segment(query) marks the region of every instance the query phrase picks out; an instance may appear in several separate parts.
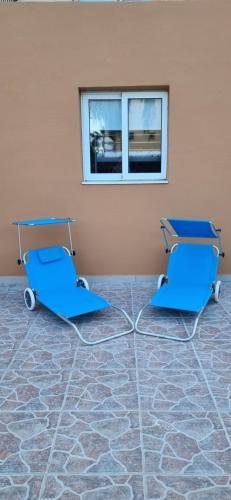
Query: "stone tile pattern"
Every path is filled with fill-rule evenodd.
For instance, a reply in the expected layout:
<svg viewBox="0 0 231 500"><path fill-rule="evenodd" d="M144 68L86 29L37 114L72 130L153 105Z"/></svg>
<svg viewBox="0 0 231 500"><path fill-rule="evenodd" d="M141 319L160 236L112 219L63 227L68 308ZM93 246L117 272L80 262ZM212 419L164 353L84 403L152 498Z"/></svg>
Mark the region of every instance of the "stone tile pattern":
<svg viewBox="0 0 231 500"><path fill-rule="evenodd" d="M231 499L231 282L223 283L220 304L210 302L201 319L195 339L189 343L179 343L137 335L131 335L93 347L83 346L70 328L40 305L32 314L24 306L22 285L0 285L0 499L38 500L53 499L106 500L151 499L182 500ZM124 281L120 283L99 283L91 287L111 302L124 308L135 318L139 310L149 299L155 289L155 283ZM142 327L150 331L185 337L190 333L193 323L192 314L148 308L142 319ZM78 324L86 338L94 339L112 334L126 325L116 311L111 310L82 317Z"/></svg>

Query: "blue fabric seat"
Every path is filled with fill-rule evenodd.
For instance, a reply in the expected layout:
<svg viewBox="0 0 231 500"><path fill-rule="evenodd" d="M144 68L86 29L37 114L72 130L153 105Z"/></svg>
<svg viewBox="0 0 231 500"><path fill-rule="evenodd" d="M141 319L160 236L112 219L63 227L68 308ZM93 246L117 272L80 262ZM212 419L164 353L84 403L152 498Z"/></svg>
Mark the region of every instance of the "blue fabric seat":
<svg viewBox="0 0 231 500"><path fill-rule="evenodd" d="M155 307L175 309L184 311L197 312L206 304L211 296L212 292L211 287L210 289L204 288L197 286L182 286L184 285L177 286L169 284L164 284L153 296L150 301L150 304Z"/></svg>
<svg viewBox="0 0 231 500"><path fill-rule="evenodd" d="M220 288L220 282L216 280L220 253L218 248L211 244L176 243L170 249L167 242L166 234L164 234L166 250L169 255L168 267L166 275L160 275L158 285L159 289L154 293L149 302L140 310L137 318L135 324L136 331L141 334L164 339L186 342L190 340L194 337L200 316L209 299L214 293L214 298L217 302ZM155 307L196 313L196 319L195 319L192 333L186 337L163 334L158 332L150 332L150 330L139 328L139 322L144 309L150 305ZM173 219L171 223L177 233L183 233L183 237L211 237L210 229L206 221L186 221ZM163 225L162 229L167 229Z"/></svg>
<svg viewBox="0 0 231 500"><path fill-rule="evenodd" d="M76 286L69 288L63 288L50 292L40 292L38 298L41 303L47 307L53 312L57 314L61 315L67 318L73 318L84 314L101 310L110 307L109 303L101 297L90 291Z"/></svg>
<svg viewBox="0 0 231 500"><path fill-rule="evenodd" d="M215 254L214 247L208 244L200 244L178 243L175 247L172 253L170 253L167 272L168 281L153 295L150 301L151 305L158 307L170 308L187 311L198 312L205 306L213 293L212 284L216 279L219 260L218 255Z"/></svg>
<svg viewBox="0 0 231 500"><path fill-rule="evenodd" d="M83 288L77 287L77 281L78 277L76 273L73 261L72 256L68 254L64 248L59 246L45 248L28 251L25 264L28 277L31 288L35 290L38 301L55 313L63 316L67 318L71 318L77 316L87 313L107 308L112 306L106 300L92 292Z"/></svg>

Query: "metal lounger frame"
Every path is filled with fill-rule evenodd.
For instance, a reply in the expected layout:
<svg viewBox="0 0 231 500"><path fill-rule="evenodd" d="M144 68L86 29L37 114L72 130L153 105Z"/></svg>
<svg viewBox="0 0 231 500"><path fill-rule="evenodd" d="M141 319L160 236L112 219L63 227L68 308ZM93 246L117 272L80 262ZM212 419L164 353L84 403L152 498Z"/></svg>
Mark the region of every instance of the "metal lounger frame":
<svg viewBox="0 0 231 500"><path fill-rule="evenodd" d="M197 315L197 316L194 323L193 332L190 336L183 338L175 337L177 336L163 335L161 334L148 332L141 329L138 326L139 321L141 316L143 312L150 304L148 303L141 309L136 320L135 325L135 330L140 334L149 336L162 338L165 339L178 341L182 342L186 342L191 340L194 336L195 335L199 319L204 309L204 308L201 309Z"/></svg>
<svg viewBox="0 0 231 500"><path fill-rule="evenodd" d="M196 332L199 319L205 308L204 306L198 313L194 322L193 331L191 335L185 338L181 338L174 336L168 335L164 335L156 333L149 332L141 329L138 325L143 312L151 303L147 303L140 311L137 318L135 322L135 329L137 333L144 335L182 342L187 342L194 338ZM173 244L171 248L170 246L168 236L175 238L179 236L173 232L172 233L166 223L169 220L166 218L161 218L160 220L161 224L161 228L163 235L165 249L166 253L172 253L177 243ZM214 245L213 246L217 252L217 255L224 257L224 254L221 241L220 234L220 229L216 229L212 221L208 221L210 222L211 229L218 241L218 247Z"/></svg>
<svg viewBox="0 0 231 500"><path fill-rule="evenodd" d="M56 315L59 317L74 329L80 339L84 344L89 345L95 345L126 335L133 332L134 328L134 324L133 322L124 309L120 308L117 306L111 305L111 307L119 311L124 315L128 322L131 326L129 329L111 336L106 337L95 341L89 341L84 338L80 332L79 328L78 327L74 322L59 314Z"/></svg>

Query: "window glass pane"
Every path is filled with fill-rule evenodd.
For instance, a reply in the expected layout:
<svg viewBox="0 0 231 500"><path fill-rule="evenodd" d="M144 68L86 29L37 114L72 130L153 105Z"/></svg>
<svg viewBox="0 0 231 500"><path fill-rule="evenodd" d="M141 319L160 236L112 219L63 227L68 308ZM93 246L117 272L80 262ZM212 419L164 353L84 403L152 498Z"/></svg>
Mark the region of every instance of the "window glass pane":
<svg viewBox="0 0 231 500"><path fill-rule="evenodd" d="M122 139L121 126L122 122L121 117L121 100L111 99L103 100L89 100L90 128L90 154L91 174L122 173Z"/></svg>
<svg viewBox="0 0 231 500"><path fill-rule="evenodd" d="M161 112L162 100L159 98L143 98L137 99L135 98L128 101L129 136L128 155L129 153L128 164L128 169L129 173L161 173Z"/></svg>

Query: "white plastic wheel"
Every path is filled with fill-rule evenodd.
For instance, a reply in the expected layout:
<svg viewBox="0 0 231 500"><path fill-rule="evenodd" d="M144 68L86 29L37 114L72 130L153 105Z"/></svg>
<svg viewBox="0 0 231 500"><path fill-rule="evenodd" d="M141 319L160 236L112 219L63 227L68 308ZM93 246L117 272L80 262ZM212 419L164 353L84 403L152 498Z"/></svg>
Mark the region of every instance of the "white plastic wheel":
<svg viewBox="0 0 231 500"><path fill-rule="evenodd" d="M81 287L86 289L89 290L90 286L89 288L89 284L86 278L82 277L79 277L77 281L77 287Z"/></svg>
<svg viewBox="0 0 231 500"><path fill-rule="evenodd" d="M24 298L25 304L28 310L32 311L34 310L36 306L36 302L35 295L31 288L26 288L24 291Z"/></svg>
<svg viewBox="0 0 231 500"><path fill-rule="evenodd" d="M221 281L217 281L215 284L214 293L214 300L215 302L219 302L220 298L220 297Z"/></svg>
<svg viewBox="0 0 231 500"><path fill-rule="evenodd" d="M158 278L157 287L158 291L160 289L166 280L166 276L163 274L161 274Z"/></svg>

